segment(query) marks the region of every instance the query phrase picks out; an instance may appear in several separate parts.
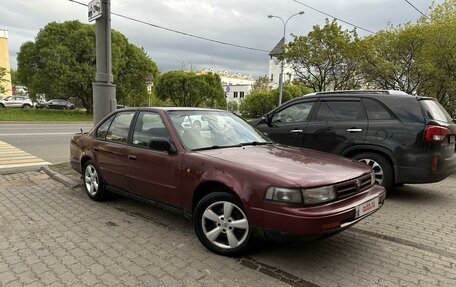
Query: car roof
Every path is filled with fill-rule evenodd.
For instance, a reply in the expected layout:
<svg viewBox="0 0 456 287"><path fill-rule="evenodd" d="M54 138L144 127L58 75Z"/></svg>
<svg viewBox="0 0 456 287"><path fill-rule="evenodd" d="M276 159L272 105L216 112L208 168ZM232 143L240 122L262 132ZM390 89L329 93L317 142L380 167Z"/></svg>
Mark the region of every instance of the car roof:
<svg viewBox="0 0 456 287"><path fill-rule="evenodd" d="M155 111L160 110L168 112L169 111L220 111L227 112L229 111L218 109L203 108L193 107L130 107L126 108L121 108L117 110L128 111L130 111L135 110L133 111L140 110L153 110Z"/></svg>
<svg viewBox="0 0 456 287"><path fill-rule="evenodd" d="M431 100L435 100L434 98L430 97L419 96L413 95L408 94L402 91L394 90L341 90L337 91L316 92L304 95L300 97L295 98L289 101L289 102L301 100L307 98L322 98L336 96L347 96L345 97L358 96L369 97L369 96L377 98L388 97L392 96L397 97L409 98L414 97L419 100L427 99Z"/></svg>

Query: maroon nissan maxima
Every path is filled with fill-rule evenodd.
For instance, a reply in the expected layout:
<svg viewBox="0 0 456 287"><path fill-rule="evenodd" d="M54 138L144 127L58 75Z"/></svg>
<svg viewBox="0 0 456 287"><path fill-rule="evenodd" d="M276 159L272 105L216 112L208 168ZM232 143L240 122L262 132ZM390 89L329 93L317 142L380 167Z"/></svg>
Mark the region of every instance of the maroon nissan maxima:
<svg viewBox="0 0 456 287"><path fill-rule="evenodd" d="M75 134L71 141L71 163L73 168L81 173L88 196L95 201L105 200L110 192L148 201L172 208L193 219L196 234L204 246L213 252L224 255L233 255L246 252L255 237L316 239L337 233L370 215L382 206L385 198L384 188L375 184L374 176L370 167L352 160L325 153L275 144L241 118L227 111L195 108L131 108L117 111L106 117L88 133Z"/></svg>

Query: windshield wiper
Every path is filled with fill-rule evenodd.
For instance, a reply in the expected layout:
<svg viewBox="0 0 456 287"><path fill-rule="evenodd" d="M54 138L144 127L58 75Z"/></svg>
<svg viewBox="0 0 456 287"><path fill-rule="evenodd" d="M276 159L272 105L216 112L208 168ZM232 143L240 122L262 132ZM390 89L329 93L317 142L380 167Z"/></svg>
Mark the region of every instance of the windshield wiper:
<svg viewBox="0 0 456 287"><path fill-rule="evenodd" d="M264 142L252 141L253 142L249 142L241 143L242 146L246 146L250 145L254 146L259 145L263 145L272 144L272 142L268 141Z"/></svg>
<svg viewBox="0 0 456 287"><path fill-rule="evenodd" d="M207 147L197 148L191 150L193 151L199 151L203 150L218 149L224 148L237 147L242 147L242 145L240 144L237 144L233 145L229 145L223 146L215 145Z"/></svg>

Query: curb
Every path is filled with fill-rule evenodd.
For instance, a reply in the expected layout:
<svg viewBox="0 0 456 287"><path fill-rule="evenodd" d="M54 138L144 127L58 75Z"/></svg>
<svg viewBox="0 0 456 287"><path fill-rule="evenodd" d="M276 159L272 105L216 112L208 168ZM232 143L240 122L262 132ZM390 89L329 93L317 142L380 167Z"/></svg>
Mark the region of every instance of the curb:
<svg viewBox="0 0 456 287"><path fill-rule="evenodd" d="M44 166L39 169L39 170L45 173L51 178L61 183L66 185L71 188L76 188L74 187L82 186L82 183L77 182L59 173L52 171L48 166Z"/></svg>

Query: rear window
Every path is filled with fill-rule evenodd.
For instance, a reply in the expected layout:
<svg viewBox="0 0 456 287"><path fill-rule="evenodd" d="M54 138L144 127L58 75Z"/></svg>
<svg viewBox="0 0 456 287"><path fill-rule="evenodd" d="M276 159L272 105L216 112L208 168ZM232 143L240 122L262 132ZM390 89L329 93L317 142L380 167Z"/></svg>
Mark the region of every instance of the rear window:
<svg viewBox="0 0 456 287"><path fill-rule="evenodd" d="M420 103L424 111L426 119L430 119L445 122L451 122L452 120L451 116L448 113L441 105L441 104L434 100L421 100Z"/></svg>

